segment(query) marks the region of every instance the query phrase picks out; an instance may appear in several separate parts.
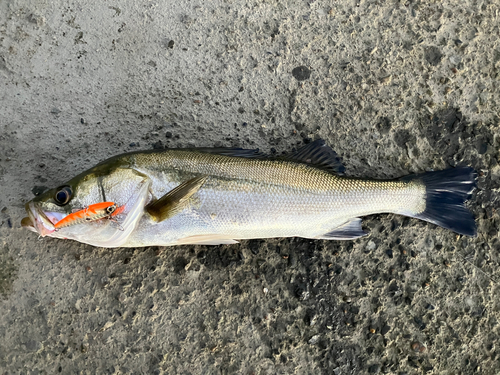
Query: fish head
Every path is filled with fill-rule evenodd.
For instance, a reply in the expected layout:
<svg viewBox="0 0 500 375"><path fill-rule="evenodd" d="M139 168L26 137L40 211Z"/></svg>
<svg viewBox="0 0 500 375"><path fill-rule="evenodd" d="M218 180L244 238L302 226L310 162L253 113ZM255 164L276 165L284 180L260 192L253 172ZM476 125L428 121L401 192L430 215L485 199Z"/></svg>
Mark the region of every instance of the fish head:
<svg viewBox="0 0 500 375"><path fill-rule="evenodd" d="M47 191L24 205L28 216L21 220L22 226L37 233L43 237L47 236L64 239L70 239L100 247L119 247L124 243L136 227L144 212L144 208L150 198L150 179L145 175L125 165L113 163L109 165L103 163L77 176L61 186ZM113 215L95 220L81 220L64 227L57 227L57 223L71 214L84 209L99 202L113 202L117 207Z"/></svg>

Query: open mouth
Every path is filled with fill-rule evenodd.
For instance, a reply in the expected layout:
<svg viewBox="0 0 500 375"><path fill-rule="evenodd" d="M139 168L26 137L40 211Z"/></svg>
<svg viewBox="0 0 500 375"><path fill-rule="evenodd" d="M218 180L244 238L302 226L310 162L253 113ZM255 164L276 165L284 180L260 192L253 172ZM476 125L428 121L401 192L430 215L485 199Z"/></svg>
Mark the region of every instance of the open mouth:
<svg viewBox="0 0 500 375"><path fill-rule="evenodd" d="M32 231L37 233L43 237L52 233L55 231L54 222L58 222L55 217L50 220L45 213L36 206L34 202L30 202L26 204L26 210L28 214L28 217L23 218L21 222L22 226Z"/></svg>

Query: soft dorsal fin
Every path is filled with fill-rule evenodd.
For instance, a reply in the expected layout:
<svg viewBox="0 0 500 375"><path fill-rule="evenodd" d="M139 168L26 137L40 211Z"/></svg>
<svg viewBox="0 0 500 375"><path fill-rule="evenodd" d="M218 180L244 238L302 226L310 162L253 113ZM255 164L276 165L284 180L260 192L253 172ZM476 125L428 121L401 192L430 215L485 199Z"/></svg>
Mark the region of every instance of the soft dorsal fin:
<svg viewBox="0 0 500 375"><path fill-rule="evenodd" d="M302 147L293 153L285 156L286 159L302 163L310 164L316 167L338 174L343 174L345 170L340 158L335 151L334 151L327 145L326 145L324 140L319 139Z"/></svg>
<svg viewBox="0 0 500 375"><path fill-rule="evenodd" d="M183 209L184 209L187 202L201 187L209 176L201 175L203 176L196 177L185 182L173 189L159 199L149 204L145 207L146 211L153 217L155 221L160 222L175 215Z"/></svg>

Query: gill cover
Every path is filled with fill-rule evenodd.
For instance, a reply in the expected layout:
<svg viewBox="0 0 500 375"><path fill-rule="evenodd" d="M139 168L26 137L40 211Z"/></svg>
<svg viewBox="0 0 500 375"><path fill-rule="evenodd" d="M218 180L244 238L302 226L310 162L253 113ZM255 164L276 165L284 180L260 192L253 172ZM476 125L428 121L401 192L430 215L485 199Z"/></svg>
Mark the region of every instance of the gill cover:
<svg viewBox="0 0 500 375"><path fill-rule="evenodd" d="M108 225L102 227L101 233L95 233L91 235L78 238L79 241L95 246L106 247L119 247L125 243L130 234L134 231L138 224L144 213L144 208L148 200L151 181L146 177L136 174L136 178L142 179L136 186L133 192L129 197L125 204L121 205L123 213L116 216L117 223L108 220Z"/></svg>

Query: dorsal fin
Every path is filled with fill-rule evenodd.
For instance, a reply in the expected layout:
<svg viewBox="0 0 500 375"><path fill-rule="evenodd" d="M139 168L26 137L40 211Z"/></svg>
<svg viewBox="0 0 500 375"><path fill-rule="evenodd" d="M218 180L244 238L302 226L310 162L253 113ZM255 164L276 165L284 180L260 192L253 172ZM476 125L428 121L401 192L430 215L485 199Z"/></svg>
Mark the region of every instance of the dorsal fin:
<svg viewBox="0 0 500 375"><path fill-rule="evenodd" d="M326 145L324 140L319 139L302 147L294 153L285 156L286 159L302 163L310 164L316 167L338 174L343 174L345 170L340 158L335 151L334 151L327 145Z"/></svg>
<svg viewBox="0 0 500 375"><path fill-rule="evenodd" d="M302 147L293 153L278 157L278 159L283 159L312 165L318 168L337 174L343 174L345 170L340 158L321 138ZM228 156L250 158L265 159L270 157L256 149L230 148L219 147L214 148L185 148L181 150L208 153Z"/></svg>
<svg viewBox="0 0 500 375"><path fill-rule="evenodd" d="M225 156L241 157L248 158L263 158L267 156L258 149L229 148L222 147L210 148L196 148L188 149L186 148L182 150L207 153L222 155Z"/></svg>

